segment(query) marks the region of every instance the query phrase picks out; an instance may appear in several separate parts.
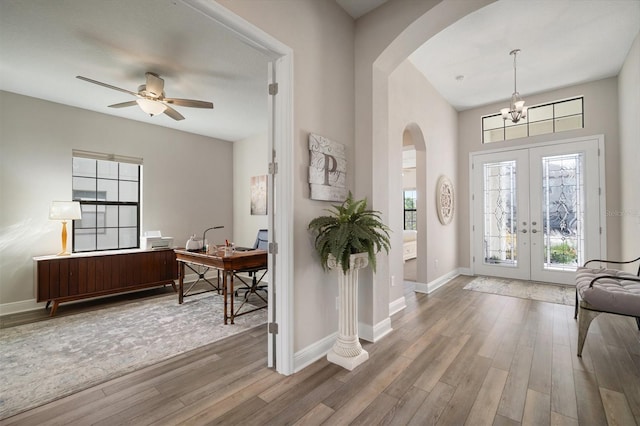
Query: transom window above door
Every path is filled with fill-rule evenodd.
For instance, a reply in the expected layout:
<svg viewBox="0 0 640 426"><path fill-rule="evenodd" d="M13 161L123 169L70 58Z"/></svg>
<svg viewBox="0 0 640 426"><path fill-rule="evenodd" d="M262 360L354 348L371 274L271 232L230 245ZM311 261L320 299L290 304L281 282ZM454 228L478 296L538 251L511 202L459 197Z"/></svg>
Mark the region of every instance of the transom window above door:
<svg viewBox="0 0 640 426"><path fill-rule="evenodd" d="M528 107L527 116L516 123L503 119L500 113L482 117L482 140L483 144L539 135L559 132L584 128L583 106L584 102L583 96L569 99Z"/></svg>

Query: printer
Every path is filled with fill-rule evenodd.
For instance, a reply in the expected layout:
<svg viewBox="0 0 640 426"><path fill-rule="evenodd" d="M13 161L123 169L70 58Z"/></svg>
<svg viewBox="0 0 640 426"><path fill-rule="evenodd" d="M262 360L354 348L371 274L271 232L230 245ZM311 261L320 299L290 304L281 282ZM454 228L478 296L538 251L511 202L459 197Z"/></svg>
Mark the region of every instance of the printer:
<svg viewBox="0 0 640 426"><path fill-rule="evenodd" d="M143 234L140 238L140 247L143 249L158 249L173 248L173 237L164 237L161 235L161 231L148 231Z"/></svg>

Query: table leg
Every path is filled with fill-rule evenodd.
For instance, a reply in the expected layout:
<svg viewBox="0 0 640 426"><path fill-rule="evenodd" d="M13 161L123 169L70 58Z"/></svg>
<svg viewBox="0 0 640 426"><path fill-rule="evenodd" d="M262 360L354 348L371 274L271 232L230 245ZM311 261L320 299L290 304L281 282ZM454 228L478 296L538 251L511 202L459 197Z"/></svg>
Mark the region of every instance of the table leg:
<svg viewBox="0 0 640 426"><path fill-rule="evenodd" d="M231 313L231 324L234 324L234 319L235 315L234 308L235 310L234 301L234 278L233 271L231 271L230 274L230 290L231 294L230 297L231 301L230 305Z"/></svg>
<svg viewBox="0 0 640 426"><path fill-rule="evenodd" d="M228 295L227 288L227 276L226 271L222 271L223 283L223 288L224 308L224 322L225 326L227 324L228 316L227 295Z"/></svg>
<svg viewBox="0 0 640 426"><path fill-rule="evenodd" d="M184 262L178 262L179 266L179 297L178 295L179 300L179 304L183 304L184 280L184 269L185 271Z"/></svg>

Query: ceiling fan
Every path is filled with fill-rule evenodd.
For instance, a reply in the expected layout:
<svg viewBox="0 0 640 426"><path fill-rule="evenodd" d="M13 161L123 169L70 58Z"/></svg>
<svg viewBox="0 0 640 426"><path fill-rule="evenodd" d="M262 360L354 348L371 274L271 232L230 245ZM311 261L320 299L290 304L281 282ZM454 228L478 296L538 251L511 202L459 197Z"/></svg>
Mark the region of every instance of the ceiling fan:
<svg viewBox="0 0 640 426"><path fill-rule="evenodd" d="M213 109L213 103L204 101L188 99L166 98L164 91L164 80L154 73L150 72L145 72L146 84L140 85L137 92L124 89L105 83L81 76L76 76L76 78L105 87L132 95L139 98L135 100L111 105L108 106L112 108L122 108L137 105L145 112L151 116L164 113L175 120L183 120L185 117L169 105L175 105L187 107L204 108Z"/></svg>

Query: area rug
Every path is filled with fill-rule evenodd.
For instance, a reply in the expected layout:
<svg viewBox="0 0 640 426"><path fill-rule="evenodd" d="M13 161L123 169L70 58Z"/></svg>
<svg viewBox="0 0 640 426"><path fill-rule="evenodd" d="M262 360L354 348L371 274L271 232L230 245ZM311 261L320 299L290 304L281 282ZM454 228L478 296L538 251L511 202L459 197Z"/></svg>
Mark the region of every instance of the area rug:
<svg viewBox="0 0 640 426"><path fill-rule="evenodd" d="M204 293L187 298L180 306L175 295L139 301L128 304L0 330L0 420L7 417L95 385L251 328L266 322L268 313L263 309L236 318L234 325L223 325L223 297L214 293ZM245 304L242 311L254 308Z"/></svg>
<svg viewBox="0 0 640 426"><path fill-rule="evenodd" d="M463 289L487 293L509 296L572 306L575 304L575 287L571 286L559 285L528 281L491 277L479 276L466 285Z"/></svg>

